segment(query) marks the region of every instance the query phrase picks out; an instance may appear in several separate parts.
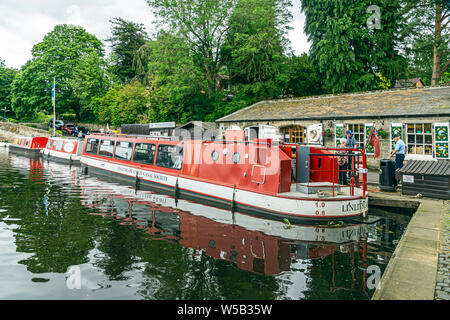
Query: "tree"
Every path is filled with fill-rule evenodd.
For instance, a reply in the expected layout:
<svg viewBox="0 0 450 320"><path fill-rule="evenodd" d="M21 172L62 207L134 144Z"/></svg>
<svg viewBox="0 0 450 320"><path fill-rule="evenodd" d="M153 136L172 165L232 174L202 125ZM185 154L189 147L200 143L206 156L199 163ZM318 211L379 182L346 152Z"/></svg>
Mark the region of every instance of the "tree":
<svg viewBox="0 0 450 320"><path fill-rule="evenodd" d="M136 73L142 84L150 88L154 88L151 92L151 121L169 121L184 122L192 120L203 120L206 115L211 112L211 106L210 99L207 95L208 85L200 67L195 64L195 55L190 49L189 45L184 40L183 36L175 35L165 32L160 32L157 39L148 43L138 51L135 60Z"/></svg>
<svg viewBox="0 0 450 320"><path fill-rule="evenodd" d="M8 111L11 111L11 90L12 84L17 72L15 69L9 69L4 66L3 60L0 60L0 116L4 116Z"/></svg>
<svg viewBox="0 0 450 320"><path fill-rule="evenodd" d="M286 59L288 81L285 86L284 93L286 96L299 97L317 95L324 93L322 87L322 83L316 70L310 60L307 54L303 54L300 56L292 56Z"/></svg>
<svg viewBox="0 0 450 320"><path fill-rule="evenodd" d="M99 94L101 85L75 83L74 78L81 82L83 77L98 81L101 77L97 76L102 73L100 65L96 63L102 60L104 55L102 43L94 36L86 32L83 28L70 25L58 25L44 37L43 41L35 45L32 50L32 59L25 64L13 83L12 94L12 107L18 116L27 117L38 111L52 112L51 93L54 78L56 82L56 113L72 111L80 116L82 103L88 99L83 90L87 87L94 88L89 94ZM80 75L81 68L85 72L92 72L96 75ZM89 69L80 67L93 62Z"/></svg>
<svg viewBox="0 0 450 320"><path fill-rule="evenodd" d="M450 53L449 44L450 36L449 32L450 28L450 1L446 0L403 0L405 27L403 32L407 35L404 42L404 50L409 57L411 62L410 67L413 75L422 77L427 84L437 85L442 76L448 69L450 65Z"/></svg>
<svg viewBox="0 0 450 320"><path fill-rule="evenodd" d="M167 27L175 34L181 36L188 45L190 50L193 52L195 64L201 69L207 81L207 93L210 98L215 94L219 80L219 72L223 66L224 62L221 58L220 51L224 43L229 26L228 21L237 0L194 0L190 1L180 0L146 0L149 5L154 9L154 12L159 21L161 28Z"/></svg>
<svg viewBox="0 0 450 320"><path fill-rule="evenodd" d="M278 89L271 93L278 96L282 93L282 76L284 72L284 53L289 42L286 36L289 28L288 24L291 18L289 9L291 5L290 0L239 0L229 21L229 29L226 42L222 50L222 58L227 68L230 81L232 85L241 84L250 84L272 82Z"/></svg>
<svg viewBox="0 0 450 320"><path fill-rule="evenodd" d="M113 73L124 83L129 81L134 78L135 75L133 67L133 59L138 49L148 41L148 35L143 24L140 24L125 20L121 18L110 19L112 36L105 40L111 43L111 47L112 51L111 58L113 62L111 68Z"/></svg>
<svg viewBox="0 0 450 320"><path fill-rule="evenodd" d="M348 92L377 89L377 75L381 74L392 82L397 78L404 68L406 61L399 55L396 44L400 41L398 31L400 27L400 5L398 0L363 0L359 1L341 0L302 0L302 11L306 14L305 31L312 44L310 53L313 63L317 65L320 75L324 80L324 87L331 92ZM376 5L381 11L379 28L370 23L374 14L372 5Z"/></svg>
<svg viewBox="0 0 450 320"><path fill-rule="evenodd" d="M109 89L103 97L93 97L91 104L92 112L96 115L97 119L104 123L109 123L118 126L129 123L135 123L147 121L145 117L148 101L148 94L144 86L142 86L138 81L134 81L124 86L120 85L116 85Z"/></svg>

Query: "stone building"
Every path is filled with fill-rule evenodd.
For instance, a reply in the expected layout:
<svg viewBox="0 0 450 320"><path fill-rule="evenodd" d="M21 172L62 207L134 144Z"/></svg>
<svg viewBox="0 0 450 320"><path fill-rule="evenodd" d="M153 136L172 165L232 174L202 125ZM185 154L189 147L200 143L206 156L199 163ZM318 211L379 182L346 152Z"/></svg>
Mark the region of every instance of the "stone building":
<svg viewBox="0 0 450 320"><path fill-rule="evenodd" d="M319 140L323 145L331 147L337 146L339 140L348 129L352 130L360 147L364 147L373 125L379 131L381 152L381 157L375 160L370 156L373 152L373 146L368 144L366 151L369 167L379 167L379 160L387 157L392 150L393 142L392 137L394 133L399 133L408 147L406 160L415 159L431 160L436 159L449 159L450 87L421 88L381 91L336 95L327 95L301 98L266 101L262 101L217 120L218 127L221 132L232 126L238 126L243 129L250 126L262 124L276 126L286 142L304 143L312 141L308 135L308 127L320 127L324 138Z"/></svg>

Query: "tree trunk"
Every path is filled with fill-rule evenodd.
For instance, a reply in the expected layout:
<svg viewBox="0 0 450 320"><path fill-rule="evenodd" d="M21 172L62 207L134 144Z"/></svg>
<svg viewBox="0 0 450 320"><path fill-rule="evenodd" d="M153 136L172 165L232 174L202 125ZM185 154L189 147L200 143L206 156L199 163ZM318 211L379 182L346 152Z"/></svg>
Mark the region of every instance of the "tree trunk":
<svg viewBox="0 0 450 320"><path fill-rule="evenodd" d="M436 9L435 30L434 42L433 65L433 69L431 85L435 86L439 85L439 81L441 77L441 61L440 42L442 35L442 15L443 11L442 6L436 5Z"/></svg>

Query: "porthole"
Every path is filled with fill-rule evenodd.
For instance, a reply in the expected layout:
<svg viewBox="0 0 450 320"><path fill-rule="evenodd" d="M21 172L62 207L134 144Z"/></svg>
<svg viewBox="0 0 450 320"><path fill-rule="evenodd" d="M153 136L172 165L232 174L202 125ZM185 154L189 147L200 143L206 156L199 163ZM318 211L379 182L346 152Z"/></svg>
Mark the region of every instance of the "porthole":
<svg viewBox="0 0 450 320"><path fill-rule="evenodd" d="M213 161L217 161L219 157L219 153L215 150L214 150L211 155L211 157Z"/></svg>
<svg viewBox="0 0 450 320"><path fill-rule="evenodd" d="M232 157L232 160L234 164L235 164L239 163L240 159L240 154L237 152L235 152Z"/></svg>

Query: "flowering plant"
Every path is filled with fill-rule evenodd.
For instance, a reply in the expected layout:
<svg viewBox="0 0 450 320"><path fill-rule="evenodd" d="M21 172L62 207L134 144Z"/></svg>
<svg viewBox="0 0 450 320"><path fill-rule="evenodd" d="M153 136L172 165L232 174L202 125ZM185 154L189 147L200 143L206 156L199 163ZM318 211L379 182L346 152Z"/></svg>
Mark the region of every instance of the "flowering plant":
<svg viewBox="0 0 450 320"><path fill-rule="evenodd" d="M327 137L331 137L333 134L331 130L330 129L326 129L326 130L322 132L322 135Z"/></svg>
<svg viewBox="0 0 450 320"><path fill-rule="evenodd" d="M382 129L384 128L380 128L379 130L378 128L378 132L377 130L379 136L383 139L385 139L388 135L388 133L387 132Z"/></svg>

